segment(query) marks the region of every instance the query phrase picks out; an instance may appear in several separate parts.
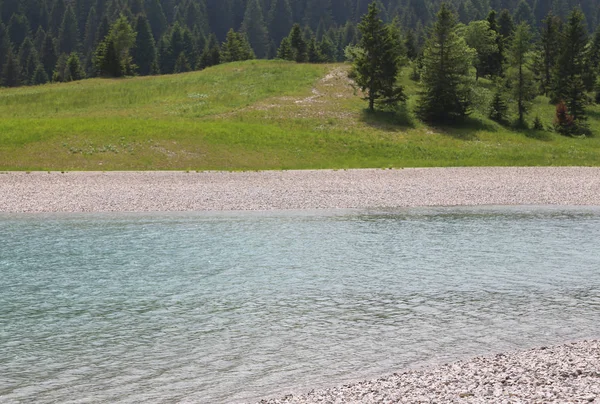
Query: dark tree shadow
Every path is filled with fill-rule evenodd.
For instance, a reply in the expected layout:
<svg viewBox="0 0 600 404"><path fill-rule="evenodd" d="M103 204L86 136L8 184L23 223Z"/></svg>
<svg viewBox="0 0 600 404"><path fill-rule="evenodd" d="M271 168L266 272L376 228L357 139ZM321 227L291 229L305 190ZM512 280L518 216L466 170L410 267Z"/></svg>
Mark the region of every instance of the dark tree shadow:
<svg viewBox="0 0 600 404"><path fill-rule="evenodd" d="M394 132L408 129L415 128L414 119L406 105L401 105L396 108L397 109L380 111L381 110L370 111L367 109L363 110L361 114L360 121L376 129L377 129L389 132Z"/></svg>
<svg viewBox="0 0 600 404"><path fill-rule="evenodd" d="M471 141L480 140L476 133L481 131L494 132L498 131L496 125L477 118L468 117L463 121L450 124L439 124L435 126L441 133L460 140Z"/></svg>
<svg viewBox="0 0 600 404"><path fill-rule="evenodd" d="M524 129L517 130L522 133L528 138L547 142L552 140L552 135L550 131L546 130Z"/></svg>

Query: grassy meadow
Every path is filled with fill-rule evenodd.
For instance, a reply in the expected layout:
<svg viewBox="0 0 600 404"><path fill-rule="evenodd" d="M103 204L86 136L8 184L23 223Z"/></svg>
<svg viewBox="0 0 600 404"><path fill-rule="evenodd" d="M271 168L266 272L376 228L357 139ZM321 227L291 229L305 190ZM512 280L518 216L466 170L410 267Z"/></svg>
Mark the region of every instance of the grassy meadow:
<svg viewBox="0 0 600 404"><path fill-rule="evenodd" d="M476 88L476 107L467 123L457 128L429 127L415 119L412 113L417 97L418 84L408 79L409 69L405 69L403 80L409 99L404 112L370 114L365 111L366 103L357 96L346 77L347 65L304 65L275 61L250 61L216 66L203 71L175 75L121 79L93 79L69 83L0 90L0 170L243 170L374 167L585 165L600 165L600 106L589 106L590 126L597 136L582 139L565 138L551 131L517 130L501 126L486 118L487 106L492 97L491 84L482 79ZM528 118L530 123L537 114L551 127L555 108L543 97L538 97Z"/></svg>

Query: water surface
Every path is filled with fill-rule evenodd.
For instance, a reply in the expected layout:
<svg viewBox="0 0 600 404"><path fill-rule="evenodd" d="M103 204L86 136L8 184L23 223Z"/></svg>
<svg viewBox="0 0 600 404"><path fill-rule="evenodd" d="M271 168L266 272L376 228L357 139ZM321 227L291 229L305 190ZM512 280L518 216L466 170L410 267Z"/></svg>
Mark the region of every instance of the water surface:
<svg viewBox="0 0 600 404"><path fill-rule="evenodd" d="M505 350L600 336L600 208L491 207L363 211L193 214L0 215L0 402L238 402L360 379L412 367Z"/></svg>

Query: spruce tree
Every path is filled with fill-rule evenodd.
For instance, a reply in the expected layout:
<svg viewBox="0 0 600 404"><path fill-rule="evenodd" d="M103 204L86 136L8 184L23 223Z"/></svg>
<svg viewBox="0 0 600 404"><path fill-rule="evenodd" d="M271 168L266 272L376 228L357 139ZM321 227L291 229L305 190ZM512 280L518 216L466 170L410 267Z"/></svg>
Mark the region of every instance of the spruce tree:
<svg viewBox="0 0 600 404"><path fill-rule="evenodd" d="M190 65L187 58L185 54L185 52L181 51L176 61L173 72L178 73L189 72L191 69Z"/></svg>
<svg viewBox="0 0 600 404"><path fill-rule="evenodd" d="M120 77L124 75L124 73L119 56L119 54L113 38L109 36L106 40L99 44L96 54L95 63L99 76L110 77Z"/></svg>
<svg viewBox="0 0 600 404"><path fill-rule="evenodd" d="M67 70L66 76L67 76L65 81L76 81L85 78L85 73L82 68L78 54L74 52L69 55L66 64L66 72Z"/></svg>
<svg viewBox="0 0 600 404"><path fill-rule="evenodd" d="M508 106L502 92L498 90L494 93L494 97L490 107L490 111L488 117L494 121L502 124L506 124L508 120Z"/></svg>
<svg viewBox="0 0 600 404"><path fill-rule="evenodd" d="M308 61L308 47L306 42L304 39L302 31L299 24L294 24L291 31L289 36L290 44L294 51L294 57L295 61L299 63L303 63Z"/></svg>
<svg viewBox="0 0 600 404"><path fill-rule="evenodd" d="M308 47L308 59L309 63L322 63L324 60L323 56L321 53L315 36L313 36L309 42Z"/></svg>
<svg viewBox="0 0 600 404"><path fill-rule="evenodd" d="M362 49L353 63L350 75L365 95L364 99L368 101L368 109L373 112L376 104L383 106L394 106L406 99L403 89L397 82L397 77L400 67L400 59L402 55L398 55L398 48L391 27L385 25L379 17L379 11L376 1L369 5L368 12L362 19L358 27L362 35L358 46Z"/></svg>
<svg viewBox="0 0 600 404"><path fill-rule="evenodd" d="M65 12L59 32L59 52L67 54L77 51L78 47L79 35L77 27L77 22L75 14L71 6L68 6Z"/></svg>
<svg viewBox="0 0 600 404"><path fill-rule="evenodd" d="M517 105L518 119L518 125L522 127L525 126L525 115L529 109L531 101L535 98L536 93L533 83L533 74L530 68L528 57L531 47L532 36L529 25L524 22L517 26L514 37L508 52L508 59L510 64L509 79L510 87Z"/></svg>
<svg viewBox="0 0 600 404"><path fill-rule="evenodd" d="M36 68L32 77L31 82L32 85L39 85L47 83L49 80L49 78L44 68L40 63Z"/></svg>
<svg viewBox="0 0 600 404"><path fill-rule="evenodd" d="M512 16L508 10L504 8L501 12L498 18L498 26L499 32L505 41L508 41L511 37L514 31L514 22Z"/></svg>
<svg viewBox="0 0 600 404"><path fill-rule="evenodd" d="M471 104L471 77L469 72L473 53L456 31L456 19L447 5L443 2L441 8L437 15L437 19L426 42L423 58L423 67L421 76L422 84L422 89L417 108L417 114L422 120L437 123L449 123L463 120L469 113L469 108Z"/></svg>
<svg viewBox="0 0 600 404"><path fill-rule="evenodd" d="M137 32L135 44L132 50L132 57L133 61L137 67L140 75L147 75L152 74L157 62L157 51L153 35L148 21L145 15L140 14L137 18L135 26L135 31Z"/></svg>
<svg viewBox="0 0 600 404"><path fill-rule="evenodd" d="M292 11L288 0L273 0L271 9L269 13L268 22L268 28L271 39L275 44L279 44L289 33L293 25Z"/></svg>
<svg viewBox="0 0 600 404"><path fill-rule="evenodd" d="M146 0L145 7L147 17L149 21L150 26L152 30L155 41L159 41L162 36L167 29L168 23L161 4L160 0Z"/></svg>
<svg viewBox="0 0 600 404"><path fill-rule="evenodd" d="M514 19L517 24L524 23L530 26L535 26L535 20L532 9L527 0L520 0L515 11L514 15Z"/></svg>
<svg viewBox="0 0 600 404"><path fill-rule="evenodd" d="M284 37L282 40L277 52L277 58L279 59L292 61L295 60L295 53L293 47L291 46L291 42L289 37Z"/></svg>
<svg viewBox="0 0 600 404"><path fill-rule="evenodd" d="M53 37L58 37L63 20L65 15L66 7L64 0L55 0L50 13L49 30Z"/></svg>
<svg viewBox="0 0 600 404"><path fill-rule="evenodd" d="M1 79L2 69L7 60L7 56L10 48L12 48L7 29L4 24L0 20L0 77Z"/></svg>
<svg viewBox="0 0 600 404"><path fill-rule="evenodd" d="M249 0L240 31L245 34L255 54L259 58L263 58L267 56L269 40L268 39L268 33L266 25L264 21L263 14L259 0Z"/></svg>
<svg viewBox="0 0 600 404"><path fill-rule="evenodd" d="M497 50L488 55L486 66L486 72L492 76L503 76L503 65L505 62L505 50L506 46L505 41L499 31L498 23L496 17L496 11L492 10L488 15L487 20L490 30L494 32L496 39L496 44Z"/></svg>
<svg viewBox="0 0 600 404"><path fill-rule="evenodd" d="M27 37L22 43L18 54L19 64L21 68L21 84L25 85L29 84L31 78L35 69L39 63L39 57L32 41L30 37Z"/></svg>
<svg viewBox="0 0 600 404"><path fill-rule="evenodd" d="M16 50L20 46L24 39L30 35L30 27L29 23L27 19L24 15L18 14L14 14L11 18L8 24L8 31L10 39Z"/></svg>
<svg viewBox="0 0 600 404"><path fill-rule="evenodd" d="M56 65L58 58L58 53L56 49L55 41L51 34L52 33L47 33L42 49L41 62L48 77L52 77L54 69Z"/></svg>
<svg viewBox="0 0 600 404"><path fill-rule="evenodd" d="M538 47L538 55L535 68L539 77L541 91L544 95L548 95L551 90L552 80L552 75L555 69L557 59L560 49L561 22L559 18L550 13L543 19L541 29L541 34Z"/></svg>
<svg viewBox="0 0 600 404"><path fill-rule="evenodd" d="M553 77L553 87L554 99L558 101L564 101L567 109L577 125L584 122L586 118L586 97L583 79L585 64L585 56L587 41L587 32L585 26L583 15L580 10L576 9L571 12L563 30L560 51Z"/></svg>
<svg viewBox="0 0 600 404"><path fill-rule="evenodd" d="M222 63L254 59L254 54L244 34L240 33L236 33L233 29L230 29L226 37L226 41L222 44L221 59Z"/></svg>
<svg viewBox="0 0 600 404"><path fill-rule="evenodd" d="M6 56L6 62L3 67L2 72L2 80L1 84L6 87L18 87L21 83L21 69L19 65L18 58L14 54L10 47Z"/></svg>

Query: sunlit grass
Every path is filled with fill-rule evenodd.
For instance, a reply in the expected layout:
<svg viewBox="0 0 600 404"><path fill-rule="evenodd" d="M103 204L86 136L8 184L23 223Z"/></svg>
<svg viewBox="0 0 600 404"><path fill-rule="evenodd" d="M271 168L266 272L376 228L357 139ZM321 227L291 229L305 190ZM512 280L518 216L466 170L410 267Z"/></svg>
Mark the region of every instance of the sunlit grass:
<svg viewBox="0 0 600 404"><path fill-rule="evenodd" d="M344 65L306 65L269 61L253 61L222 65L202 71L176 75L115 80L95 79L72 83L0 90L0 170L99 170L170 169L193 170L217 169L236 170L373 167L528 165L600 165L600 107L590 107L590 125L599 136L585 139L566 138L549 131L541 132L504 127L487 119L486 103L491 94L490 84L482 80L478 87L475 108L468 122L460 127L429 127L418 121L411 112L416 104L418 85L408 79L409 70L404 71L403 82L409 95L406 109L398 113L368 113L346 78ZM531 123L537 114L550 127L555 108L543 97L538 97L528 118Z"/></svg>

